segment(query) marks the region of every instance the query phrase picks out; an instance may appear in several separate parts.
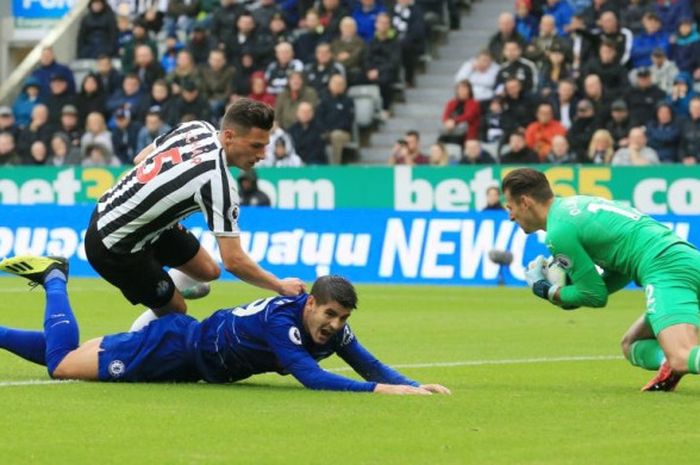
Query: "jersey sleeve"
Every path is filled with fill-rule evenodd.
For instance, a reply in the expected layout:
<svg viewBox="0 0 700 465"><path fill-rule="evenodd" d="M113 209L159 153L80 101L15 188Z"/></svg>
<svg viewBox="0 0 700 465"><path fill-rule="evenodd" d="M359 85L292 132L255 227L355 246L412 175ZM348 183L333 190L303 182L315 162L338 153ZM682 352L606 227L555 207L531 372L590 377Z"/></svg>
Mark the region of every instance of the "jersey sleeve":
<svg viewBox="0 0 700 465"><path fill-rule="evenodd" d="M578 228L574 224L567 222L560 222L547 233L547 245L553 256L568 265L566 270L572 280L572 284L565 286L559 290L559 296L561 303L565 306L576 306L603 307L607 302L608 293L607 286L598 272L594 263L583 247L578 237Z"/></svg>
<svg viewBox="0 0 700 465"><path fill-rule="evenodd" d="M284 318L276 319L272 318L265 333L268 345L275 354L283 369L291 374L303 385L307 388L317 390L351 391L362 392L372 392L377 384L373 382L361 382L325 371L318 364L303 346L299 329L291 321Z"/></svg>
<svg viewBox="0 0 700 465"><path fill-rule="evenodd" d="M231 176L223 159L223 149L219 155L218 167L207 182L203 184L196 195L196 199L205 217L209 229L217 236L240 236L238 220L240 210L238 193Z"/></svg>
<svg viewBox="0 0 700 465"><path fill-rule="evenodd" d="M342 341L336 353L347 363L352 367L354 371L368 381L386 384L420 386L418 382L406 377L397 371L381 362L359 343L348 325L343 329Z"/></svg>

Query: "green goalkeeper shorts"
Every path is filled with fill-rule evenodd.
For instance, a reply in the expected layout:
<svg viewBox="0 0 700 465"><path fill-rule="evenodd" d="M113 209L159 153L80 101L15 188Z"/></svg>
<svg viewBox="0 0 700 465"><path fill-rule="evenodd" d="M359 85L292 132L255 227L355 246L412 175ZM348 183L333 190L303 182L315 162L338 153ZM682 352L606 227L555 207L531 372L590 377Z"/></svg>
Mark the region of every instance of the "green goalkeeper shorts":
<svg viewBox="0 0 700 465"><path fill-rule="evenodd" d="M700 310L699 306L700 288L700 252L692 247L682 244L677 244L670 247L658 256L642 278L642 283L646 296L646 320L652 328L656 336L664 329L671 326L684 323L700 327Z"/></svg>

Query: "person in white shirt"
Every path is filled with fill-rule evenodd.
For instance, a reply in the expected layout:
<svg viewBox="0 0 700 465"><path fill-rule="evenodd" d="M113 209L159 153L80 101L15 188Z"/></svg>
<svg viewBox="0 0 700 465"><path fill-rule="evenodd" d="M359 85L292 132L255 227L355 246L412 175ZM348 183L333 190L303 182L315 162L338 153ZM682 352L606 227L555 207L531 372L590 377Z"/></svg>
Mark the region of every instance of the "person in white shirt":
<svg viewBox="0 0 700 465"><path fill-rule="evenodd" d="M494 62L489 50L483 50L475 57L465 62L460 68L455 77L455 83L459 83L460 81L467 80L472 84L474 97L479 102L491 100L494 95L494 88L497 76L500 69L499 65Z"/></svg>

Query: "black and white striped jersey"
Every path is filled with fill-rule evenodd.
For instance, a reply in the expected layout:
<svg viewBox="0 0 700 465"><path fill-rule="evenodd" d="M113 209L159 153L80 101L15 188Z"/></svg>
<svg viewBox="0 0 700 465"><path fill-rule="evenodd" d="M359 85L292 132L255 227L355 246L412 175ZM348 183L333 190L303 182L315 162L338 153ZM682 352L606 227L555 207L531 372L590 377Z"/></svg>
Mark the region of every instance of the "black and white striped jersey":
<svg viewBox="0 0 700 465"><path fill-rule="evenodd" d="M218 139L218 131L210 124L203 121L192 121L175 126L171 131L158 137L154 142L155 150L144 160L130 171L113 187L100 198L97 208L97 231L106 247L116 253L131 253L139 251L157 239L161 233L197 210L203 212L209 228L215 235L236 236L240 233L238 226L239 200L237 189L228 169L224 151Z"/></svg>

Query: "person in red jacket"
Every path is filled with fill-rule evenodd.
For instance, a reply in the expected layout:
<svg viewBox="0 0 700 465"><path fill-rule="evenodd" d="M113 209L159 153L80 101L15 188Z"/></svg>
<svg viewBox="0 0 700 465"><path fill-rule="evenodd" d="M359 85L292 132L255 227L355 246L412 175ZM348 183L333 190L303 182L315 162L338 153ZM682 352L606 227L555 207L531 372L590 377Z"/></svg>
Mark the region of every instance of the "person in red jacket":
<svg viewBox="0 0 700 465"><path fill-rule="evenodd" d="M481 115L479 102L474 97L471 83L467 80L462 80L456 86L456 96L446 104L442 119L443 123L443 132L440 138L440 142L455 143L461 146L466 139L477 139L479 134L479 130Z"/></svg>
<svg viewBox="0 0 700 465"><path fill-rule="evenodd" d="M526 145L538 154L540 161L544 162L552 147L552 140L556 135L566 136L567 130L560 122L555 119L553 109L551 104L547 102L543 102L538 105L536 115L536 120L528 125L525 132Z"/></svg>

